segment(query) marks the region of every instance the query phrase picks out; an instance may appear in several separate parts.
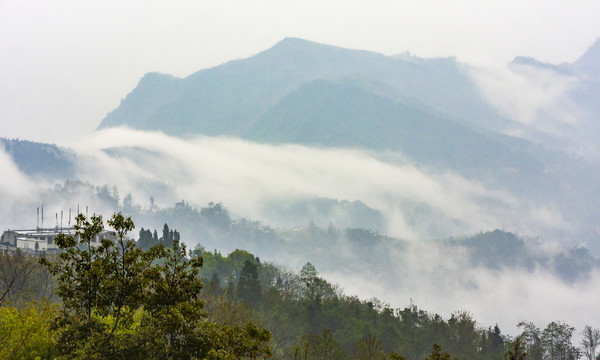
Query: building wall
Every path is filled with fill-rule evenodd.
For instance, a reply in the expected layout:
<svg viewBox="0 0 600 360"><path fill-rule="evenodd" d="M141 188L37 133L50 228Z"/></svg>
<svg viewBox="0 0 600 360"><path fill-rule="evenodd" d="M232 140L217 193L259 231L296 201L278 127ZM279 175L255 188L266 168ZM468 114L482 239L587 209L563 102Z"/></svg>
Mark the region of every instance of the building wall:
<svg viewBox="0 0 600 360"><path fill-rule="evenodd" d="M47 251L48 249L48 245L46 241L44 241L28 238L17 238L17 248L31 250L36 250L36 244L38 244L38 246L37 250L40 251Z"/></svg>

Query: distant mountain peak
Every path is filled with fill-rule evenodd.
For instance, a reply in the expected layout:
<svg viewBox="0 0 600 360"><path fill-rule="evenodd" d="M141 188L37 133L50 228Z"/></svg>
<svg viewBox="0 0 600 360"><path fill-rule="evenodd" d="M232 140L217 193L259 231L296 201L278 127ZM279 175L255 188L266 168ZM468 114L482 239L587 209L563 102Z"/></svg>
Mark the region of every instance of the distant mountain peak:
<svg viewBox="0 0 600 360"><path fill-rule="evenodd" d="M285 37L284 39L276 43L271 49L280 48L295 48L316 47L334 47L336 46L327 45L304 39L295 37Z"/></svg>
<svg viewBox="0 0 600 360"><path fill-rule="evenodd" d="M596 40L584 53L574 64L577 70L582 72L590 76L595 77L600 77L600 38L597 38Z"/></svg>
<svg viewBox="0 0 600 360"><path fill-rule="evenodd" d="M308 55L308 56L320 54L327 54L336 53L351 52L354 50L346 49L341 47L319 43L304 39L293 37L286 37L270 48L262 52L262 54L276 54L277 56L294 54L301 54L304 56Z"/></svg>

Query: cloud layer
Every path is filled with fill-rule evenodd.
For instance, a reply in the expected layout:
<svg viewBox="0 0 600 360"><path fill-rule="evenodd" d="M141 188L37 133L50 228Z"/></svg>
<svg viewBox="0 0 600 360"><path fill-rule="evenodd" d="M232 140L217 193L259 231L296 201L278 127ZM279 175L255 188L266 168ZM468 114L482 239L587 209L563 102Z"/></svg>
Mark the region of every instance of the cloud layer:
<svg viewBox="0 0 600 360"><path fill-rule="evenodd" d="M323 269L323 275L330 281L337 282L350 294L356 294L363 298L377 297L397 307L407 306L411 299L420 307L449 316L452 311L464 309L471 311L476 319L489 326L498 322L502 329L514 332L516 323L522 320L531 320L542 326L553 320L564 320L580 328L586 323L599 324L600 318L593 315L600 291L597 273L587 280L569 286L553 275L540 270L490 270L472 266L464 253L442 246L432 240L500 228L533 236L554 231L563 231L571 226L557 208L516 197L501 189L491 189L455 174L418 167L400 154L385 157L394 160L384 161L379 155L350 149L327 149L288 145L276 146L252 143L236 139L199 137L189 139L173 138L157 132L144 132L121 128L103 130L69 145L78 155L77 178L94 185L115 185L122 195L131 191L135 202L147 204L151 195L159 206L171 206L182 199L201 206L211 201L222 202L237 216L260 220L268 224L277 225L273 209L299 199L325 198L351 201L358 200L383 214L384 222L378 231L402 239L404 245L388 244L376 251L387 254L386 265L366 263L361 269L349 265L361 263L363 255L350 252L341 242L336 263L350 264L340 269ZM0 179L0 196L6 199L0 207L4 227L16 227L10 223L29 211L33 221L35 213L22 204L45 202L48 215L74 208L75 202L92 207L93 211L107 214L110 210L85 193L48 190L49 185L32 181L19 172L6 154L0 152L0 164L7 174ZM292 254L288 258L268 259L257 248L256 252L261 258L299 266L306 260Z"/></svg>
<svg viewBox="0 0 600 360"><path fill-rule="evenodd" d="M502 228L527 234L538 235L551 229L558 231L569 227L558 210L547 205L533 203L515 197L501 189L490 189L451 173L442 173L417 167L407 160L382 161L374 154L348 149L322 149L291 145L276 146L252 143L236 139L199 137L186 140L167 136L161 133L136 131L128 129L107 129L72 145L80 155L79 178L94 184L113 184L123 191L131 191L135 199L143 203L152 195L160 205L170 205L182 199L202 205L212 201L225 203L236 215L272 223L277 221L270 216L265 206L297 199L316 197L351 201L360 200L368 206L384 213L388 224L379 230L397 237L411 239L438 237L471 233L484 229Z"/></svg>

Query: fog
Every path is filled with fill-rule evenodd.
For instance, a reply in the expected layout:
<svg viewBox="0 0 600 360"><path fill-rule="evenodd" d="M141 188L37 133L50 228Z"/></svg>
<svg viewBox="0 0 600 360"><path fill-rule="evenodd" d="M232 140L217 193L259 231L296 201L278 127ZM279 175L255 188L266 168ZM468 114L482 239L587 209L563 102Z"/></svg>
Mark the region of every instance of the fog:
<svg viewBox="0 0 600 360"><path fill-rule="evenodd" d="M341 243L331 264L347 264L336 268L319 268L328 281L340 284L347 294L367 298L376 297L396 307L406 306L412 301L421 308L447 316L457 310L469 310L482 325L492 326L497 322L504 331L515 334L518 321L529 320L541 327L554 320L563 320L580 329L586 324L600 325L600 315L594 310L600 294L599 277L596 272L588 279L569 284L543 269L524 270L512 269L492 270L473 266L459 249L440 245L436 240L499 228L525 235L531 240L541 235L547 251L562 247L549 234L567 232L573 225L566 221L558 208L514 196L502 189L491 189L455 174L417 166L401 154L385 155L350 149L330 149L288 145L265 145L230 138L198 137L187 139L170 137L161 133L118 128L99 131L93 135L64 145L77 153L76 178L91 186L114 185L122 197L130 191L135 202L147 206L152 196L158 206L169 207L181 199L201 207L212 201L223 203L234 216L257 220L273 226L307 226L305 222L273 215L287 203L303 199L323 198L361 202L383 214L383 221L376 231L398 239L398 243L375 244L386 258L371 264L364 255L352 251ZM0 152L0 167L5 170L0 180L0 209L3 228L35 225L35 205L43 203L51 220L46 222L53 227L57 212L65 211L65 226L68 209L89 206L90 211L108 216L113 210L88 193L69 190L39 179L31 179L20 172L5 153ZM309 259L300 254L274 258L263 254L260 249L250 249L263 259L298 268ZM338 212L333 218L313 220L339 227L345 215ZM183 239L193 247L200 239ZM143 223L145 219L133 219L137 223Z"/></svg>
<svg viewBox="0 0 600 360"><path fill-rule="evenodd" d="M543 145L548 148L561 150L578 157L597 162L600 158L597 137L594 105L596 101L594 94L583 95L578 93L581 88L584 93L594 91L586 88L587 75L576 73L570 64L552 65L534 65L525 63L513 62L506 64L496 64L470 68L471 75L490 104L498 109L500 113L514 122L503 131L507 134L524 138Z"/></svg>
<svg viewBox="0 0 600 360"><path fill-rule="evenodd" d="M121 193L130 192L137 201L145 203L152 195L159 206L170 206L183 199L194 204L204 205L211 201L224 203L235 215L277 225L279 220L272 217L270 207L295 199L316 197L351 201L358 200L383 213L386 220L379 230L392 236L408 239L442 237L498 228L535 235L567 230L569 226L558 210L546 204L539 204L515 197L501 189L490 189L455 174L418 167L405 157L399 156L392 162L380 160L376 154L349 149L322 149L291 145L264 145L228 138L198 137L186 140L167 136L157 132L144 132L121 128L103 130L69 145L79 153L78 178L93 184L116 185Z"/></svg>

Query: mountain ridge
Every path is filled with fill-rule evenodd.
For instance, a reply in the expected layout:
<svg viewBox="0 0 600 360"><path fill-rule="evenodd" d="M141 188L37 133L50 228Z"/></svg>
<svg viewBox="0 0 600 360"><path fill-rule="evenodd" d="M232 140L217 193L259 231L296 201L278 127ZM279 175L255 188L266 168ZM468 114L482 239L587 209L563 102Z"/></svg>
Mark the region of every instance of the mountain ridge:
<svg viewBox="0 0 600 360"><path fill-rule="evenodd" d="M247 59L235 60L213 68L200 70L183 79L175 80L177 89L167 89L161 101L155 102L150 110L141 108L131 120L124 108L138 109L140 105L131 101L146 90L143 81L122 101L120 106L103 119L99 128L122 125L148 130L161 130L173 135L179 135L183 133L238 136L249 129L260 116L300 84L318 79L333 79L349 77L362 77L386 83L398 93L404 96L409 95L441 112L476 123L493 118L487 125L498 122L499 115L481 96L461 65L453 59L425 59L421 61L407 61L362 50L351 50L339 47L324 45L296 38L286 38L270 48Z"/></svg>

